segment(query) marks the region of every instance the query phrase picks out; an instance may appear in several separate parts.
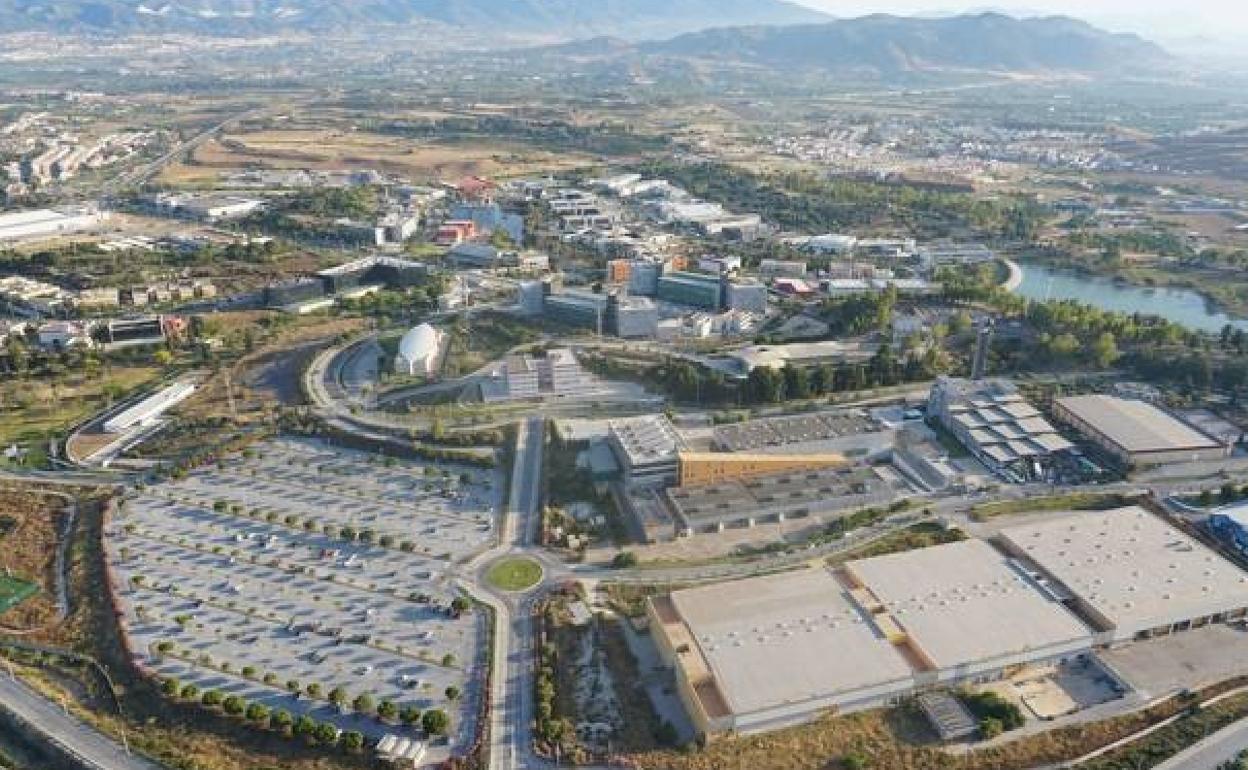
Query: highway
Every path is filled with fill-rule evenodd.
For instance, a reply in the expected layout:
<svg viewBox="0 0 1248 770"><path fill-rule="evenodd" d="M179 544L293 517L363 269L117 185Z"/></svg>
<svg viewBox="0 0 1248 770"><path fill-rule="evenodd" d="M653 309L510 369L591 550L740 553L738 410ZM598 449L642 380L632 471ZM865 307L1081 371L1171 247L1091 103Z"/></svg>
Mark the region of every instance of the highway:
<svg viewBox="0 0 1248 770"><path fill-rule="evenodd" d="M0 676L0 707L14 714L50 742L59 746L87 767L103 770L166 770L164 766L130 754L120 745L75 718L66 715L63 710L26 686L5 676Z"/></svg>

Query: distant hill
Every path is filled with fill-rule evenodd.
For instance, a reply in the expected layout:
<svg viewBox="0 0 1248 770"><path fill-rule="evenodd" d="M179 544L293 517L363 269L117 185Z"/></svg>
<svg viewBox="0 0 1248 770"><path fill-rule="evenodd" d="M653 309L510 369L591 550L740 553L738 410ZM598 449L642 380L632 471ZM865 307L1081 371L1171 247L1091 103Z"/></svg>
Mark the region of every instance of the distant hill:
<svg viewBox="0 0 1248 770"><path fill-rule="evenodd" d="M665 38L716 26L813 23L830 18L785 0L0 0L0 31L45 31L59 33L112 33L175 32L228 35L298 31L363 30L373 26L440 24L500 37L529 37L552 41L582 39L606 34L630 40Z"/></svg>
<svg viewBox="0 0 1248 770"><path fill-rule="evenodd" d="M1156 68L1170 59L1162 47L1134 35L1113 34L1068 17L1017 19L996 12L934 19L877 15L817 24L710 29L634 47L637 54L708 60L773 68L852 72L889 77L912 73L947 70L998 72L1060 72L1105 73Z"/></svg>

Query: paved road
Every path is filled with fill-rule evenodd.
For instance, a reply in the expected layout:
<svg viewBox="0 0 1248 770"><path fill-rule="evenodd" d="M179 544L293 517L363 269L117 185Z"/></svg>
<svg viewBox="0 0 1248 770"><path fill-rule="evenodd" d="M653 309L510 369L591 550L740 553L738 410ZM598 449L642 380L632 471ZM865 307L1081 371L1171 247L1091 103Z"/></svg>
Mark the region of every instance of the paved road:
<svg viewBox="0 0 1248 770"><path fill-rule="evenodd" d="M509 770L544 767L546 763L533 753L533 654L532 599L490 589L483 576L490 563L505 555L523 553L535 541L538 530L542 450L546 423L538 416L519 423L509 499L500 529L499 542L494 548L481 554L466 566L473 574L459 581L459 586L490 606L495 611L495 633L490 697L492 705L489 742L489 767L493 770Z"/></svg>
<svg viewBox="0 0 1248 770"><path fill-rule="evenodd" d="M1156 766L1155 770L1213 770L1223 763L1233 759L1242 751L1248 750L1248 720L1242 720L1221 730L1189 747L1165 762Z"/></svg>
<svg viewBox="0 0 1248 770"><path fill-rule="evenodd" d="M15 714L50 741L59 745L87 766L103 770L166 770L163 766L139 757L130 755L118 744L75 718L66 715L60 707L50 702L23 684L3 676L0 680L0 707Z"/></svg>

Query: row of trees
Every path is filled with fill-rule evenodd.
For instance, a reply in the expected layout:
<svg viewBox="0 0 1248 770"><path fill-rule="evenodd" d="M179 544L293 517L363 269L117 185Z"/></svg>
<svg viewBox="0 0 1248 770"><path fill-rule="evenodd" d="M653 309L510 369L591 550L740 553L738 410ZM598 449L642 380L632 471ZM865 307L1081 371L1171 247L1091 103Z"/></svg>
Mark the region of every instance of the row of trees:
<svg viewBox="0 0 1248 770"><path fill-rule="evenodd" d="M305 715L296 720L289 711L272 709L260 703L250 703L237 695L229 695L214 689L203 691L193 683L183 684L178 678L170 677L161 681L161 690L166 696L188 702L197 702L204 706L289 735L310 735L323 743L336 743L340 731L331 723L317 723ZM303 694L312 699L323 699L341 710L349 707L358 714L375 717L381 721L417 725L429 736L447 735L451 727L450 716L442 709L422 710L414 705L399 705L390 700L377 700L372 694L362 693L351 699L343 687L335 687L326 693L319 682L303 686L296 679L285 682L285 689L296 697ZM362 734L357 745L350 732L343 735L346 748L360 748L363 744ZM460 689L452 684L445 689L448 700L455 701L461 696ZM271 686L276 686L276 675L266 675L263 681ZM256 679L254 673L248 676L244 667L242 674ZM306 729L298 729L301 721ZM326 738L332 729L332 739Z"/></svg>

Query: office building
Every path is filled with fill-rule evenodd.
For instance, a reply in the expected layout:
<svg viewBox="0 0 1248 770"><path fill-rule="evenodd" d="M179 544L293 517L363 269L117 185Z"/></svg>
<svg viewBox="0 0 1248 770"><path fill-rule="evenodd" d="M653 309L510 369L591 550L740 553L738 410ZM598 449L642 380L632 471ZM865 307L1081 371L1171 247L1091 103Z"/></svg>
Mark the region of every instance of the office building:
<svg viewBox="0 0 1248 770"><path fill-rule="evenodd" d="M605 325L608 332L618 337L628 339L652 339L656 336L659 317L657 307L653 301L644 297L621 296L614 294L609 296L606 310Z"/></svg>
<svg viewBox="0 0 1248 770"><path fill-rule="evenodd" d="M640 417L611 420L608 427L608 439L627 484L641 486L664 486L677 480L679 469L679 453L684 447L683 440L669 420L663 415L649 415Z"/></svg>
<svg viewBox="0 0 1248 770"><path fill-rule="evenodd" d="M724 308L731 310L743 311L765 316L768 308L768 292L766 286L756 281L748 279L744 280L727 282L724 291Z"/></svg>
<svg viewBox="0 0 1248 770"><path fill-rule="evenodd" d="M723 307L724 295L723 281L720 277L680 271L675 271L661 275L657 281L657 297L666 302L717 311Z"/></svg>

